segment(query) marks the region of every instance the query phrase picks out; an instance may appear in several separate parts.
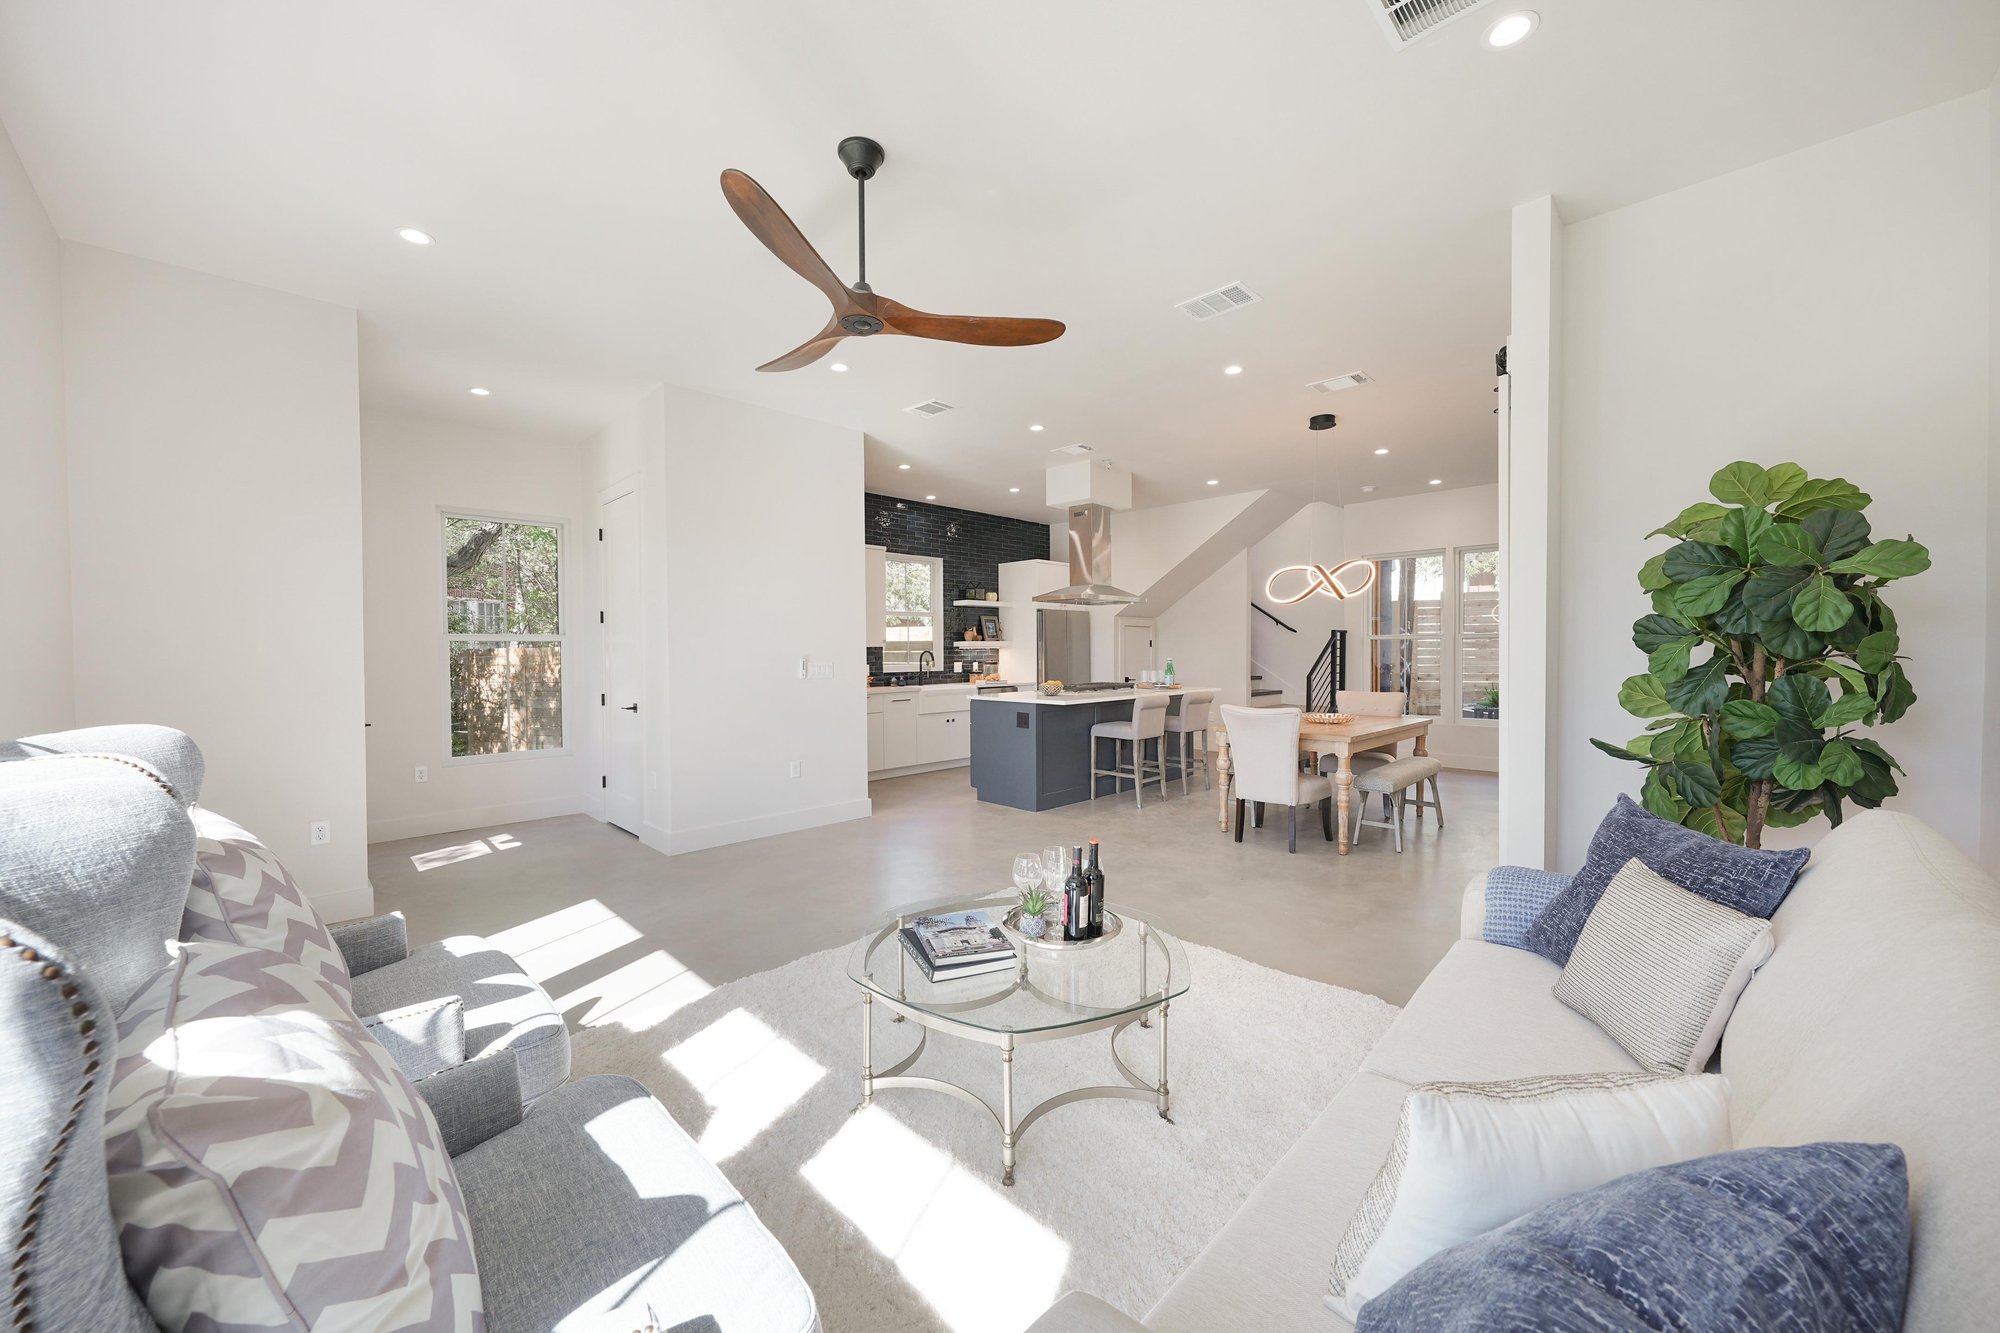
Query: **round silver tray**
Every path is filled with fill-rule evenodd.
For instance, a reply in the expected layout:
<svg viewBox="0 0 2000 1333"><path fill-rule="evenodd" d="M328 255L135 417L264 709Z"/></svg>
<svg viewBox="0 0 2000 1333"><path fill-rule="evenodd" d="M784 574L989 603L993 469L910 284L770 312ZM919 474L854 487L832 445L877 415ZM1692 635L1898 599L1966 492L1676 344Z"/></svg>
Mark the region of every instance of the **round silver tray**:
<svg viewBox="0 0 2000 1333"><path fill-rule="evenodd" d="M1017 906L1008 911L1000 921L1001 929L1010 937L1027 946L1059 952L1084 949L1104 944L1116 938L1122 930L1123 922L1119 915L1107 907L1103 916L1103 934L1094 938L1078 941L1066 941L1060 938L1060 925L1051 922L1048 933L1041 937L1028 937L1019 931L1021 909Z"/></svg>

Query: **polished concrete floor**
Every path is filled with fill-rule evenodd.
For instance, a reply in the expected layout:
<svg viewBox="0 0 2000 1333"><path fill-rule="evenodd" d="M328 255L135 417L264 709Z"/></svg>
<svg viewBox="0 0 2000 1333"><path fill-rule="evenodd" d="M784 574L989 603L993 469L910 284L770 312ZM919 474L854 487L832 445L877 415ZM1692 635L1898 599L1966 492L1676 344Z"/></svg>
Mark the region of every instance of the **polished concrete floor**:
<svg viewBox="0 0 2000 1333"><path fill-rule="evenodd" d="M1181 936L1287 972L1371 993L1401 1005L1456 937L1461 890L1472 874L1492 864L1496 840L1496 779L1486 775L1447 773L1442 781L1447 828L1410 819L1399 856L1386 829L1369 829L1344 859L1302 812L1298 853L1287 854L1282 811L1238 844L1216 826L1216 795L1199 788L1135 808L1130 794L1036 814L980 803L968 787L968 769L952 770L871 783L874 814L868 819L668 858L606 824L575 816L375 844L369 854L378 911L403 910L417 943L453 934L516 935L503 941L515 950L548 936L574 937L575 949L554 948L538 971L554 993L584 994L594 981L665 953L712 986L859 938L895 908L953 895L1008 891L1013 856L1049 845L1100 839L1110 902L1139 910Z"/></svg>

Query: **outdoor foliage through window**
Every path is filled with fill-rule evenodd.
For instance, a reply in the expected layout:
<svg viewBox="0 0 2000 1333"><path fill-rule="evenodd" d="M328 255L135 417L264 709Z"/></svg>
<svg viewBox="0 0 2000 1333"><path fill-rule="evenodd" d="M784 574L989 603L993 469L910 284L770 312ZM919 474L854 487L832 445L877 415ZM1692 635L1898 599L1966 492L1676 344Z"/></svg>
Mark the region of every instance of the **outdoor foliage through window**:
<svg viewBox="0 0 2000 1333"><path fill-rule="evenodd" d="M892 556L885 559L885 633L884 666L916 667L924 650L937 652L935 595L938 565L932 560Z"/></svg>
<svg viewBox="0 0 2000 1333"><path fill-rule="evenodd" d="M562 649L560 534L556 526L447 515L444 519L446 626L452 755L460 757L560 749L563 744L561 665Z"/></svg>
<svg viewBox="0 0 2000 1333"><path fill-rule="evenodd" d="M1500 705L1499 676L1500 591L1498 550L1490 548L1464 549L1459 552L1460 574L1457 667L1461 715L1470 718L1498 718Z"/></svg>
<svg viewBox="0 0 2000 1333"><path fill-rule="evenodd" d="M1370 688L1377 691L1405 693L1408 713L1436 717L1441 711L1444 645L1443 634L1444 554L1439 552L1379 559L1377 578L1371 593Z"/></svg>

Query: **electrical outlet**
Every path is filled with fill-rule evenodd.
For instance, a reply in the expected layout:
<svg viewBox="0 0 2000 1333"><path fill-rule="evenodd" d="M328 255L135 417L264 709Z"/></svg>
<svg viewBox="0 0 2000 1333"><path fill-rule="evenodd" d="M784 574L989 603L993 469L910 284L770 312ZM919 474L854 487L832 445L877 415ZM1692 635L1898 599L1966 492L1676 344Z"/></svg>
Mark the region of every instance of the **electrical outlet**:
<svg viewBox="0 0 2000 1333"><path fill-rule="evenodd" d="M789 777L796 779L802 777L802 762L797 759L792 759L789 764Z"/></svg>
<svg viewBox="0 0 2000 1333"><path fill-rule="evenodd" d="M322 820L313 822L310 829L310 840L312 845L323 845L331 842L330 822Z"/></svg>
<svg viewBox="0 0 2000 1333"><path fill-rule="evenodd" d="M416 766L414 770L414 781L418 783L426 783L428 780L428 770L427 766Z"/></svg>

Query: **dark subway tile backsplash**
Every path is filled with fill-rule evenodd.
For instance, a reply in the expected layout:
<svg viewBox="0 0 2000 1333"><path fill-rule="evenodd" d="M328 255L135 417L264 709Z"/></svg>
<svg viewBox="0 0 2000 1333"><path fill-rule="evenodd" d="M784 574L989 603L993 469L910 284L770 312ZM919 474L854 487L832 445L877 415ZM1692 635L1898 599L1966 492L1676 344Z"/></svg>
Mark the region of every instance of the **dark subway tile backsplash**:
<svg viewBox="0 0 2000 1333"><path fill-rule="evenodd" d="M865 496L864 544L886 547L889 553L940 558L943 563L944 639L959 642L965 629L975 624L979 609L950 607L947 603L961 598L966 588L981 587L997 593L999 564L1050 557L1050 525L870 493ZM1020 608L995 610L1009 638L1016 632L1015 623L1033 612ZM881 650L869 649L870 674L880 673ZM940 669L947 669L950 653L940 653Z"/></svg>

